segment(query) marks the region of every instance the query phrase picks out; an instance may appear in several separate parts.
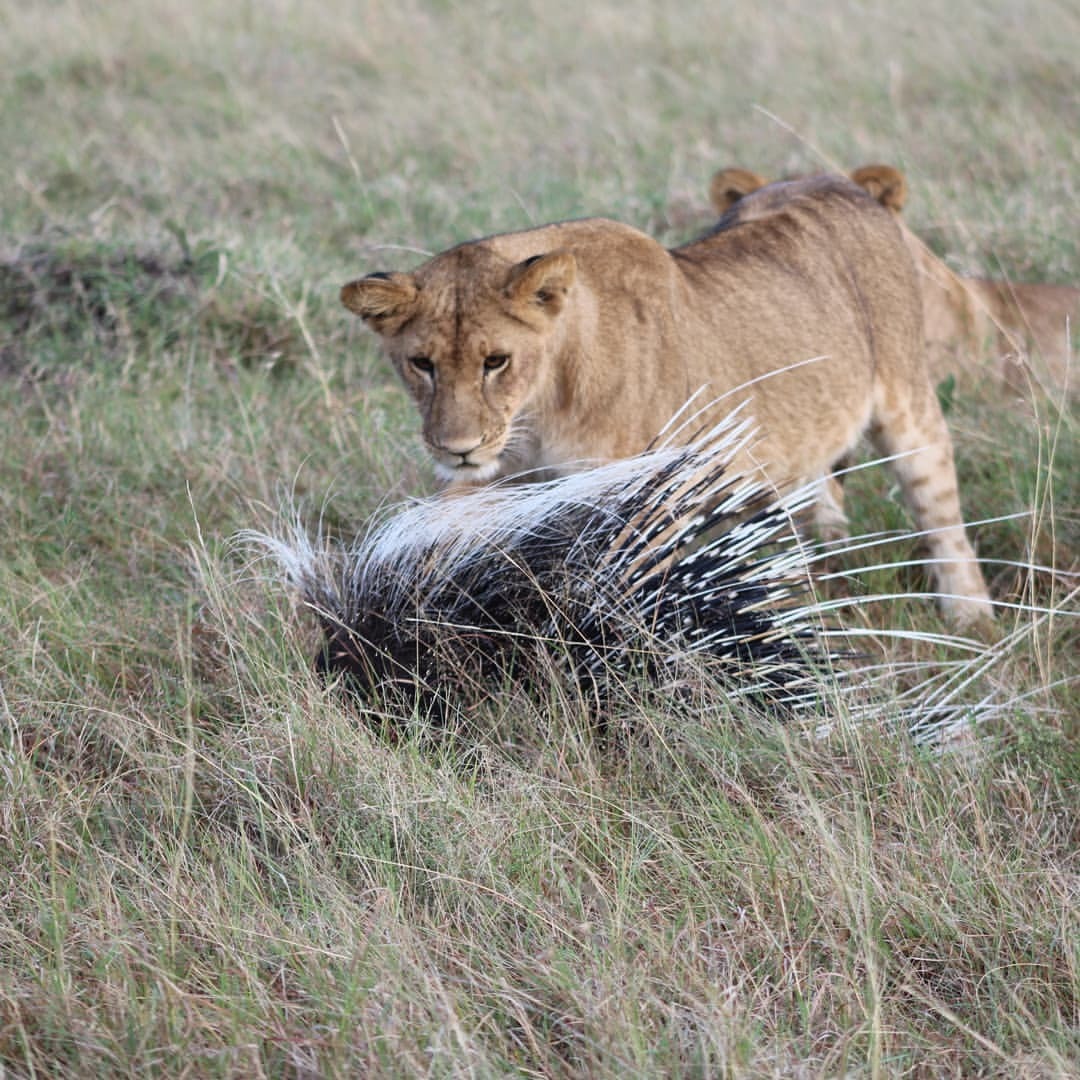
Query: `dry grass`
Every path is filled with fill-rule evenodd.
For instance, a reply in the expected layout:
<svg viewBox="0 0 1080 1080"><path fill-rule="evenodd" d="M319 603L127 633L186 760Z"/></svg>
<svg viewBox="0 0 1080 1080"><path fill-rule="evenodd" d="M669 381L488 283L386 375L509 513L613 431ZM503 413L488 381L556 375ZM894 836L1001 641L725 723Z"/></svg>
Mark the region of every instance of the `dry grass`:
<svg viewBox="0 0 1080 1080"><path fill-rule="evenodd" d="M826 740L746 717L707 688L693 706L644 698L626 708L626 736L601 746L571 699L522 695L480 711L462 745L384 739L309 674L309 642L287 596L251 575L227 538L268 521L287 490L349 531L383 500L431 486L409 406L370 343L336 306L336 286L359 271L412 265L415 255L473 235L586 213L607 213L675 241L709 222L704 190L714 168L735 161L772 174L879 159L905 166L913 185L909 220L954 265L1035 280L1080 281L1076 208L1080 170L1080 16L1070 3L723 6L521 4L488 10L440 3L180 5L161 0L133 7L56 2L0 12L0 145L12 180L0 194L0 622L6 646L0 669L0 1071L16 1076L663 1075L1075 1075L1080 1059L1077 635L1065 613L1040 624L979 683L1008 702L970 753L931 757L884 729L841 730ZM959 386L951 409L968 517L1027 516L976 529L984 556L1078 569L1076 415L1046 406L1036 419L987 388ZM1067 582L1001 565L991 576L998 597L1075 607ZM856 525L867 530L904 524L875 473L853 487ZM873 611L876 624L936 628L924 603ZM902 592L923 582L883 571L867 587ZM935 661L936 648L915 642L889 655Z"/></svg>

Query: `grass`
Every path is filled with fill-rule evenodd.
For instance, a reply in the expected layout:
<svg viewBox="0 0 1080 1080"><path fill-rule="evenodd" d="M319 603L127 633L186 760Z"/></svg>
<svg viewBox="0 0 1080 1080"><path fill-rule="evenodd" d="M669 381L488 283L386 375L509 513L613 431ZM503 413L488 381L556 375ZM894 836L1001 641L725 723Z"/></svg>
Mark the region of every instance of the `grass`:
<svg viewBox="0 0 1080 1080"><path fill-rule="evenodd" d="M825 738L742 715L705 683L696 702L631 701L618 745L599 745L579 707L557 691L496 701L473 716L466 749L382 737L309 673L310 635L287 595L257 576L228 541L238 530L266 525L289 492L348 532L385 500L432 489L412 410L369 338L336 304L337 286L358 272L406 266L458 239L574 215L608 213L674 243L710 222L705 193L713 169L738 162L770 175L881 159L905 167L913 188L907 219L956 268L1046 281L1080 281L1077 11L1067 3L726 6L520 4L495 12L421 0L402 5L89 5L61 2L0 12L0 144L11 181L0 190L0 624L6 647L0 665L0 1071L14 1076L667 1075L1073 1075L1080 1060L1077 632L1064 615L1038 623L980 682L1009 702L968 752L931 756L877 724ZM1044 403L1036 417L988 387L958 384L950 409L967 517L1024 516L975 528L982 555L1076 571L1080 549L1076 413ZM1076 609L1066 580L1001 564L988 572L997 597ZM853 477L850 499L857 530L906 524L880 472ZM894 602L860 614L875 625L939 629L925 602ZM894 569L864 583L873 592L922 590L917 572ZM931 644L887 644L891 660L941 661Z"/></svg>

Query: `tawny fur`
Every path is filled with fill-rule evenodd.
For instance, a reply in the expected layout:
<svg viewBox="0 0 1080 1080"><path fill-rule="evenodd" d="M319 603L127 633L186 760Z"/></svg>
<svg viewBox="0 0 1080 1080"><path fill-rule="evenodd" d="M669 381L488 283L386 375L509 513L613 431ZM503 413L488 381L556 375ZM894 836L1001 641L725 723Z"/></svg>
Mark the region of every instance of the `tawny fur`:
<svg viewBox="0 0 1080 1080"><path fill-rule="evenodd" d="M1080 329L1080 288L1063 285L1020 283L957 275L901 221L901 230L918 274L923 309L928 371L935 384L951 375L983 377L988 371L1012 392L1027 393L1035 383L1054 397L1078 390L1076 376L1070 379L1071 339ZM851 172L851 179L898 216L907 202L908 188L903 173L889 165L865 165ZM770 184L764 177L738 166L719 170L710 182L709 199L719 215L730 214L743 197ZM772 198L758 201L749 211L758 215L773 212L784 198L783 187L772 185Z"/></svg>
<svg viewBox="0 0 1080 1080"><path fill-rule="evenodd" d="M742 200L740 215L693 243L670 251L632 227L601 219L570 222L468 242L436 256L411 274L371 275L344 286L341 300L375 330L421 411L425 442L442 472L457 484L481 482L531 469L561 471L641 453L694 394L714 404L685 432L687 437L741 403L759 426L760 438L732 464L735 470L762 477L778 491L821 478L867 432L883 455L902 455L893 463L919 527L927 531L944 608L961 622L988 615L989 599L961 520L950 438L925 367L920 297L910 256L896 218L845 177L824 177L784 185L782 203L755 215L755 199L774 199L771 190Z"/></svg>

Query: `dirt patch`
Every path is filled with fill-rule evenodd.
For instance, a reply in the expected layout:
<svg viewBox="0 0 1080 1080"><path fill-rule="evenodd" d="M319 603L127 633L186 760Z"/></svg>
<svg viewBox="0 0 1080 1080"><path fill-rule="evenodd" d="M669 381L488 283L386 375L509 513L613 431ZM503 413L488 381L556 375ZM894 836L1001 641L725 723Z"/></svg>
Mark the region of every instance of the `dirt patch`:
<svg viewBox="0 0 1080 1080"><path fill-rule="evenodd" d="M211 249L173 253L117 247L45 236L26 240L14 248L0 249L0 376L43 377L56 372L164 350L195 340L215 360L230 364L279 366L299 349L297 329L279 308L224 277L220 252Z"/></svg>

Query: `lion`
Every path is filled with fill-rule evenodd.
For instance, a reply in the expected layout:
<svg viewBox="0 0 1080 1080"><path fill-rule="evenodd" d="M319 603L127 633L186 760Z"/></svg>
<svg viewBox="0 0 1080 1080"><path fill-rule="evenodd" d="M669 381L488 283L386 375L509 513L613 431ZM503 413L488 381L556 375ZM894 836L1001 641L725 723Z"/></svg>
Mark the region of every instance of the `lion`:
<svg viewBox="0 0 1080 1080"><path fill-rule="evenodd" d="M641 453L702 388L711 405L682 430L685 438L741 404L754 419L759 435L732 462L733 470L760 478L777 492L824 478L865 432L891 461L919 529L927 536L935 582L944 613L958 622L983 621L990 613L989 597L961 516L951 440L925 366L919 293L912 262L895 218L845 177L822 177L785 185L784 202L767 214L720 225L695 242L670 250L631 226L604 219L569 221L462 243L430 259L413 272L373 273L342 287L341 302L373 329L421 412L424 439L439 473L455 488L540 469L557 473ZM743 209L752 211L758 195L749 195Z"/></svg>
<svg viewBox="0 0 1080 1080"><path fill-rule="evenodd" d="M1052 395L1067 390L1071 353L1070 332L1080 328L1080 288L1063 285L1013 282L957 275L901 221L902 233L917 269L922 297L928 368L935 384L955 374L986 374L985 357L996 359L995 378L1015 392L1025 393L1033 380ZM905 208L909 188L902 172L889 165L865 165L851 172L850 178L897 216ZM744 168L730 167L716 172L709 186L710 203L721 216L733 212L744 196L768 186L766 179ZM769 212L769 201L763 201L750 210L756 214Z"/></svg>

